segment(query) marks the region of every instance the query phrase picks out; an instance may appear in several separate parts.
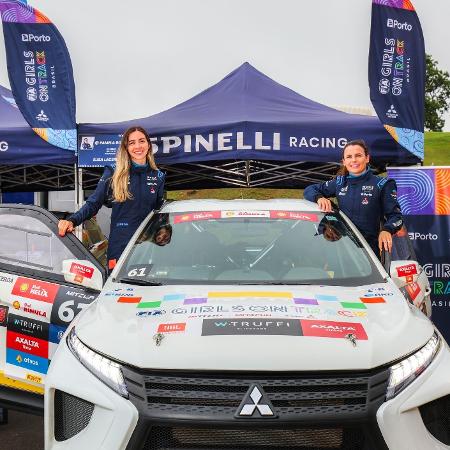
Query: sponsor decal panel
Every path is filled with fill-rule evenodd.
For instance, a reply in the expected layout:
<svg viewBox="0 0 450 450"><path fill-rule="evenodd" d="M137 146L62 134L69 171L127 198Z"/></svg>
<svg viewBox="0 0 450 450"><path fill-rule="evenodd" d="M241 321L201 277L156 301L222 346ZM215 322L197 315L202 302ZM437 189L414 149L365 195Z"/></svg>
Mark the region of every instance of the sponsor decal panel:
<svg viewBox="0 0 450 450"><path fill-rule="evenodd" d="M399 277L404 277L417 274L417 268L415 264L408 264L408 265L397 267L397 273Z"/></svg>
<svg viewBox="0 0 450 450"><path fill-rule="evenodd" d="M301 336L302 332L299 320L293 319L286 319L278 318L274 319L260 318L227 318L223 319L204 319L202 325L202 336L225 335L272 335Z"/></svg>
<svg viewBox="0 0 450 450"><path fill-rule="evenodd" d="M43 384L43 377L34 374L28 373L26 373L25 379L34 383L41 384Z"/></svg>
<svg viewBox="0 0 450 450"><path fill-rule="evenodd" d="M220 219L221 217L221 212L219 211L212 211L208 212L188 213L187 214L177 215L174 218L174 224L182 223L187 222L207 220L214 219Z"/></svg>
<svg viewBox="0 0 450 450"><path fill-rule="evenodd" d="M405 286L405 289L409 296L412 300L415 300L421 291L419 284L414 282L415 283L411 283Z"/></svg>
<svg viewBox="0 0 450 450"><path fill-rule="evenodd" d="M0 276L0 283L12 284L14 282L14 278L10 275L9 274L1 273Z"/></svg>
<svg viewBox="0 0 450 450"><path fill-rule="evenodd" d="M304 336L324 337L335 338L345 338L348 334L352 334L359 340L367 340L368 337L361 323L329 321L307 320L300 320Z"/></svg>
<svg viewBox="0 0 450 450"><path fill-rule="evenodd" d="M4 327L7 325L8 313L9 308L8 306L0 305L0 327Z"/></svg>
<svg viewBox="0 0 450 450"><path fill-rule="evenodd" d="M9 313L8 318L7 327L8 331L11 331L20 334L44 340L48 340L49 334L49 324L45 322L39 321L31 318L20 316L15 314Z"/></svg>
<svg viewBox="0 0 450 450"><path fill-rule="evenodd" d="M31 370L39 373L46 374L48 369L49 361L48 359L22 352L12 349L6 348L6 363L15 366L19 367L26 370ZM23 378L26 376L22 373L21 377Z"/></svg>
<svg viewBox="0 0 450 450"><path fill-rule="evenodd" d="M306 221L318 222L318 218L317 214L291 211L270 211L270 218L273 219L299 220Z"/></svg>
<svg viewBox="0 0 450 450"><path fill-rule="evenodd" d="M51 313L51 321L52 323L61 327L66 327L75 317L81 310L90 304L96 299L98 294L94 294L88 293L81 289L64 286L60 286L60 288L54 302Z"/></svg>
<svg viewBox="0 0 450 450"><path fill-rule="evenodd" d="M25 316L30 317L37 318L46 321L48 321L50 317L52 305L49 303L43 302L36 300L15 300L13 303L13 308L19 312L25 313Z"/></svg>
<svg viewBox="0 0 450 450"><path fill-rule="evenodd" d="M71 265L69 272L82 277L88 278L92 278L94 271L94 269L90 267L77 263L73 262Z"/></svg>
<svg viewBox="0 0 450 450"><path fill-rule="evenodd" d="M38 356L44 358L48 358L48 341L37 338L16 333L9 330L7 332L7 348L13 349L18 351L27 353Z"/></svg>
<svg viewBox="0 0 450 450"><path fill-rule="evenodd" d="M18 277L14 285L12 290L12 294L20 297L25 298L42 301L42 302L53 303L60 286L56 284L28 278L22 277Z"/></svg>
<svg viewBox="0 0 450 450"><path fill-rule="evenodd" d="M49 342L56 343L54 344L59 344L60 341L67 327L57 326L59 325L50 324L49 331Z"/></svg>
<svg viewBox="0 0 450 450"><path fill-rule="evenodd" d="M140 302L141 301L141 297L134 297L122 296L117 299L118 304L119 303L132 303L136 304Z"/></svg>
<svg viewBox="0 0 450 450"><path fill-rule="evenodd" d="M184 332L186 328L186 323L161 323L163 324L159 324L157 331L159 333L171 333Z"/></svg>

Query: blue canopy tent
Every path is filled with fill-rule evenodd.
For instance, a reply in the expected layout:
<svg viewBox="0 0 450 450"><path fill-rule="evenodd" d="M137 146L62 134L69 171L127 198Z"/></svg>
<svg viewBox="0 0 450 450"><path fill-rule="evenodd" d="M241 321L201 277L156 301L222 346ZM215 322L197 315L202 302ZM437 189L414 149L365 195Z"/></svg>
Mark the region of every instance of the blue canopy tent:
<svg viewBox="0 0 450 450"><path fill-rule="evenodd" d="M399 145L388 133L377 117L358 115L341 112L308 99L269 78L248 63L244 63L218 83L190 99L170 109L146 118L118 123L79 124L79 141L89 138L93 148L79 150L79 164L85 167L102 166L114 160L113 148L108 148L108 144L117 144L118 135L130 126L139 124L148 130L153 138L153 146L157 163L168 170L167 184L169 188L188 188L217 187L226 185L247 186L296 187L329 178L341 158L342 148L348 140L362 138L370 145L374 166L383 167L388 163L406 165L420 162L418 158Z"/></svg>
<svg viewBox="0 0 450 450"><path fill-rule="evenodd" d="M11 91L0 85L0 191L35 191L74 188L74 166L76 159L74 152L60 149L46 142L36 134L25 120L16 105Z"/></svg>

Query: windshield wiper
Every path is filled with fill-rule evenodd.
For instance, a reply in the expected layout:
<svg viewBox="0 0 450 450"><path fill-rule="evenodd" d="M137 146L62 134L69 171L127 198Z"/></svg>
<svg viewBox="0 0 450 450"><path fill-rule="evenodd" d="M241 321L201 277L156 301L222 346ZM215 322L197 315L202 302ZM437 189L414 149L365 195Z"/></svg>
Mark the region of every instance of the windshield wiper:
<svg viewBox="0 0 450 450"><path fill-rule="evenodd" d="M163 284L164 283L153 281L140 279L134 278L125 277L120 279L116 281L118 281L122 283L135 285L146 286L162 286Z"/></svg>

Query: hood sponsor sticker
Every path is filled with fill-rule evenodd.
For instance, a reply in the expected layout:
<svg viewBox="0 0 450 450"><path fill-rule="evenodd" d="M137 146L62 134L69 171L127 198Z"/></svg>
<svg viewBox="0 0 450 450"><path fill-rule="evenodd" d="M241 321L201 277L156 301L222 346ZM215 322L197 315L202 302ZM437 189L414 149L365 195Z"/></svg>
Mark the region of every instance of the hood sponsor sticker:
<svg viewBox="0 0 450 450"><path fill-rule="evenodd" d="M175 333L184 332L186 328L186 323L163 323L158 325L157 333Z"/></svg>
<svg viewBox="0 0 450 450"><path fill-rule="evenodd" d="M304 336L315 337L344 338L349 334L351 334L358 340L367 340L368 338L363 326L359 323L329 321L307 320L300 320Z"/></svg>
<svg viewBox="0 0 450 450"><path fill-rule="evenodd" d="M280 335L301 336L302 333L299 320L293 319L288 319L244 318L240 319L232 318L218 319L204 319L202 325L202 336L227 335Z"/></svg>
<svg viewBox="0 0 450 450"><path fill-rule="evenodd" d="M53 303L60 286L56 284L22 277L18 277L14 285L12 290L12 294L23 298L27 298L41 301L49 303Z"/></svg>
<svg viewBox="0 0 450 450"><path fill-rule="evenodd" d="M406 265L398 267L397 268L397 273L399 277L404 277L417 274L417 268L415 264L408 264L410 265Z"/></svg>
<svg viewBox="0 0 450 450"><path fill-rule="evenodd" d="M135 304L140 302L141 301L141 297L132 297L122 296L117 299L118 304L119 303L133 303Z"/></svg>
<svg viewBox="0 0 450 450"><path fill-rule="evenodd" d="M266 210L223 210L225 211L221 211L221 217L225 219L228 218L270 218L270 211Z"/></svg>

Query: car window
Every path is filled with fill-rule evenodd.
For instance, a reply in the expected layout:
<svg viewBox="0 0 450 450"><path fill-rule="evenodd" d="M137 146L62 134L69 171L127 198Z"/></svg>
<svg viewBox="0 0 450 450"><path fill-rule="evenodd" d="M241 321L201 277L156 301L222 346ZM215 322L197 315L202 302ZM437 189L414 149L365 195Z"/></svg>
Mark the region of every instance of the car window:
<svg viewBox="0 0 450 450"><path fill-rule="evenodd" d="M0 247L0 263L16 266L21 269L34 269L55 274L60 274L62 267L62 261L66 259L76 258L71 252L46 225L36 218L30 217L25 217L13 214L0 214L0 233L2 237L2 244Z"/></svg>
<svg viewBox="0 0 450 450"><path fill-rule="evenodd" d="M255 284L259 283L276 284L301 284L318 283L328 285L359 285L364 283L379 282L383 279L366 250L339 214L329 214L293 211L204 211L206 212L160 213L155 215L138 237L117 278L135 276L162 283L211 284Z"/></svg>

